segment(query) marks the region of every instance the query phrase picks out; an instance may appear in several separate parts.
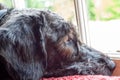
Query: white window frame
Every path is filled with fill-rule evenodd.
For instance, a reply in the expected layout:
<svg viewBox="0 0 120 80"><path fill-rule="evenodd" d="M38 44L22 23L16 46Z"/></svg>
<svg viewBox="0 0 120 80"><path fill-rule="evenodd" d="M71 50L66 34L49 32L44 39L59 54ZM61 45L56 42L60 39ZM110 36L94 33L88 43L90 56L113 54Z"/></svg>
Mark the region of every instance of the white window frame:
<svg viewBox="0 0 120 80"><path fill-rule="evenodd" d="M86 3L86 0L74 0L75 10L76 15L76 19L79 31L78 30L80 38L81 41L89 46L91 46L90 39L90 34L89 36L90 32L89 34L88 20L88 15Z"/></svg>
<svg viewBox="0 0 120 80"><path fill-rule="evenodd" d="M23 0L12 0L13 7L18 9L22 9L25 8L25 1Z"/></svg>

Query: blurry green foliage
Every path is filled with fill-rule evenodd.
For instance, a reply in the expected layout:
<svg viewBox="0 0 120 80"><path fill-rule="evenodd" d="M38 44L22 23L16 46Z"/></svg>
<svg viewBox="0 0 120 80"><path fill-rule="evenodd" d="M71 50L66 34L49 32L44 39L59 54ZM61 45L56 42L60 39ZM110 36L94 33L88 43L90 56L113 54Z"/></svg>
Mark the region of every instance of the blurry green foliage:
<svg viewBox="0 0 120 80"><path fill-rule="evenodd" d="M88 9L89 20L90 19L91 20L96 20L96 18L95 7L93 1L94 0L88 0L87 3L88 7L87 5Z"/></svg>
<svg viewBox="0 0 120 80"><path fill-rule="evenodd" d="M120 0L109 0L112 1L112 5L107 5L106 3L106 6L104 10L105 11L101 11L104 12L105 16L106 15L110 14L109 15L108 17L102 16L98 14L97 13L95 9L94 0L87 0L88 7L89 19L92 20L96 20L98 16L99 17L101 17L98 19L103 20L109 20L116 19L120 19ZM31 8L36 8L45 9L49 9L54 11L55 8L54 8L52 4L55 0L25 0L26 6L26 7ZM8 7L11 7L9 8L13 7L12 4L12 0L0 0L0 3L2 3Z"/></svg>
<svg viewBox="0 0 120 80"><path fill-rule="evenodd" d="M31 8L37 8L44 9L48 9L52 10L53 8L51 4L53 4L51 2L55 1L53 0L25 0L26 6L26 7Z"/></svg>
<svg viewBox="0 0 120 80"><path fill-rule="evenodd" d="M107 7L106 9L106 13L109 13L111 16L107 18L103 18L103 20L109 20L116 19L120 19L120 0L112 0L113 4L113 5Z"/></svg>
<svg viewBox="0 0 120 80"><path fill-rule="evenodd" d="M87 0L88 4L88 8L89 18L91 20L96 20L98 16L99 17L101 17L98 19L103 20L109 20L116 19L120 19L120 0L110 0L112 3L112 5L107 5L106 3L106 6L104 10L105 11L101 11L106 15L110 15L107 17L97 14L97 12L95 12L95 8L94 3L95 5L94 0Z"/></svg>

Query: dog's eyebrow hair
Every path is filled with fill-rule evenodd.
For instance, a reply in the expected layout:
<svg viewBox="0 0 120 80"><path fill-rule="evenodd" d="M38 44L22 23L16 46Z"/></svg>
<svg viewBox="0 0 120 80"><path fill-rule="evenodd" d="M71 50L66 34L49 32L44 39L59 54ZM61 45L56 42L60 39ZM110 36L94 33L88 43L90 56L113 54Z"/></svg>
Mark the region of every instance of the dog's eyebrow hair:
<svg viewBox="0 0 120 80"><path fill-rule="evenodd" d="M1 26L0 30L10 30L7 28L2 28Z"/></svg>

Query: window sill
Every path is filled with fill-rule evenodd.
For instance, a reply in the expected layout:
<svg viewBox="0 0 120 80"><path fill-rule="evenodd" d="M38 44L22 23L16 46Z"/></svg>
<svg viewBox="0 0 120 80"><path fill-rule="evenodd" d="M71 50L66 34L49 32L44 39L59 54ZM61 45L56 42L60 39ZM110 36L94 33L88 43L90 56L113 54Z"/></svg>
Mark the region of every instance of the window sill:
<svg viewBox="0 0 120 80"><path fill-rule="evenodd" d="M110 57L112 59L116 60L120 60L120 52L116 53L118 52L114 53L106 53L106 55Z"/></svg>

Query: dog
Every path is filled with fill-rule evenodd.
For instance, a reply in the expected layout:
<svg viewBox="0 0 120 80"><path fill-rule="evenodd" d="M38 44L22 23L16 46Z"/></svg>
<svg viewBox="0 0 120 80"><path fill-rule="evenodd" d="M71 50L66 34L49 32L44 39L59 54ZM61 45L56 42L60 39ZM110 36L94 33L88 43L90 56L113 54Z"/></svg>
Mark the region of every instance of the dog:
<svg viewBox="0 0 120 80"><path fill-rule="evenodd" d="M3 80L38 80L43 77L55 77L71 75L111 75L115 67L115 63L110 58L106 56L102 53L90 47L89 47L80 41L77 34L73 24L66 21L60 16L50 11L46 11L37 9L4 9L0 10L0 79Z"/></svg>

